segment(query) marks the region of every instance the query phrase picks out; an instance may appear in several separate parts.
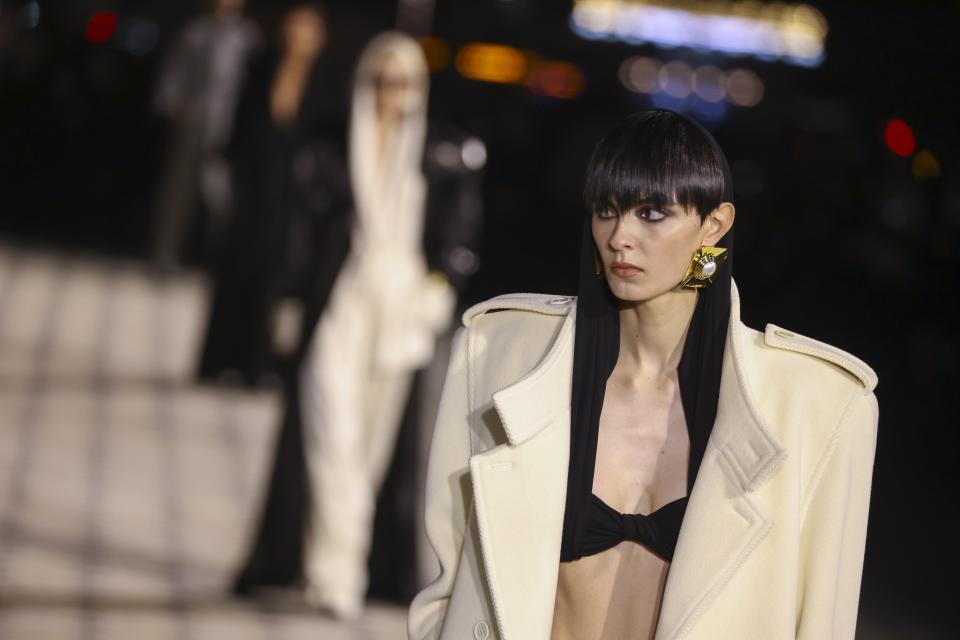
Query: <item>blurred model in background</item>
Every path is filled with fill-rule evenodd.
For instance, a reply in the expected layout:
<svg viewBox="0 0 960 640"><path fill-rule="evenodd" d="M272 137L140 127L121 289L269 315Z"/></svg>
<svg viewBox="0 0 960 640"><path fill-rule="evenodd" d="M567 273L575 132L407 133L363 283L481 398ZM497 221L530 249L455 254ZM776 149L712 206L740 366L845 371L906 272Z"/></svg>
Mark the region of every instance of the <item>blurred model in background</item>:
<svg viewBox="0 0 960 640"><path fill-rule="evenodd" d="M393 454L398 430L416 370L431 364L438 335L446 331L455 311L457 294L477 267L476 246L480 225L479 172L486 158L481 141L431 127L427 123L428 70L421 48L413 39L395 32L376 36L362 54L355 75L348 141L353 220L349 254L343 262L327 304L310 339L300 373L299 388L288 390L288 412L278 445L274 472L253 550L237 582L235 591L245 595L267 585L305 585L309 603L338 617L352 619L361 613L368 583L367 569L376 495ZM406 484L414 483L412 469Z"/></svg>
<svg viewBox="0 0 960 640"><path fill-rule="evenodd" d="M307 300L324 300L348 247L349 187L338 132L336 88L328 78L330 72L322 54L328 38L323 8L308 2L294 7L282 15L278 43L252 64L236 118L236 125L229 151L236 188L234 213L215 279L212 305L199 370L200 378L215 379L225 374L238 374L247 385L256 385L290 361L283 354L294 351Z"/></svg>
<svg viewBox="0 0 960 640"><path fill-rule="evenodd" d="M220 236L228 218L231 205L231 184L229 168L223 152L233 126L233 118L248 59L260 41L259 29L253 21L243 16L245 0L212 0L210 12L197 17L188 22L168 52L157 81L155 103L157 111L170 121L172 142L157 202L152 253L155 266L162 268L173 268L180 262L182 244L193 226L194 214L201 201L208 219L205 247L208 251Z"/></svg>

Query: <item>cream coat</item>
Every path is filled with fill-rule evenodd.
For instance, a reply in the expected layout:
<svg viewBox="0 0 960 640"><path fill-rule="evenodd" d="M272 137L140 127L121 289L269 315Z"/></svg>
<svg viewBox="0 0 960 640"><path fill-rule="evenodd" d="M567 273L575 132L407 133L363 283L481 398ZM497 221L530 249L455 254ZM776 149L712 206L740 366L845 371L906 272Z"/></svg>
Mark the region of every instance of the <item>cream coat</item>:
<svg viewBox="0 0 960 640"><path fill-rule="evenodd" d="M877 427L876 375L865 363L838 349L769 324L763 334L741 324L735 284L716 421L690 499L666 585L655 639L723 640L852 639L855 631ZM547 640L550 636L557 581L568 462L575 298L518 294L497 297L468 310L455 342L430 455L428 475L426 524L442 573L412 602L409 620L410 638Z"/></svg>

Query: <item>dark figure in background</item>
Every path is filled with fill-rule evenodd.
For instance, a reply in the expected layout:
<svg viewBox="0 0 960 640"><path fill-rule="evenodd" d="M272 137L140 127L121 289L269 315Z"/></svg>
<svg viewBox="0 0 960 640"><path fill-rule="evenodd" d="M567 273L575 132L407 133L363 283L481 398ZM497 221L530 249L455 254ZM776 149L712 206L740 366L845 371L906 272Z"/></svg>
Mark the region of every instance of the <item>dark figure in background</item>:
<svg viewBox="0 0 960 640"><path fill-rule="evenodd" d="M259 29L253 21L243 16L245 0L212 0L210 13L199 16L188 22L168 51L158 77L154 100L156 110L170 121L172 138L167 164L157 200L152 255L155 267L174 268L181 259L181 246L191 227L199 196L208 217L205 248L209 250L221 233L229 218L232 191L229 167L223 153L233 126L233 118L249 57L260 41Z"/></svg>
<svg viewBox="0 0 960 640"><path fill-rule="evenodd" d="M213 299L199 370L199 377L213 380L226 373L239 373L246 385L257 385L267 372L282 373L282 359L277 356L278 323L293 328L285 333L296 335L297 324L309 326L308 316L320 312L305 300L321 305L348 245L348 188L341 150L336 147L336 102L329 72L321 56L327 40L326 23L321 8L306 3L289 10L281 20L279 49L269 51L252 65L236 119L236 131L229 149L236 186L236 205L227 240L215 278ZM288 335L285 349L296 351Z"/></svg>
<svg viewBox="0 0 960 640"><path fill-rule="evenodd" d="M479 180L486 153L481 142L426 123L427 69L420 46L404 35L389 33L378 36L366 49L356 71L349 140L352 206L351 250L337 276L333 294L302 354L299 377L287 389L287 412L279 439L269 490L252 551L236 583L234 592L246 596L265 586L305 587L309 604L343 619L360 615L367 583L366 562L372 529L374 497L393 455L397 432L415 370L429 364L437 337L452 320L456 295L477 267L476 249L480 219ZM410 548L396 551L413 557L413 525L410 532L395 531L391 541L395 547L406 532ZM392 491L414 484L414 468L408 468Z"/></svg>

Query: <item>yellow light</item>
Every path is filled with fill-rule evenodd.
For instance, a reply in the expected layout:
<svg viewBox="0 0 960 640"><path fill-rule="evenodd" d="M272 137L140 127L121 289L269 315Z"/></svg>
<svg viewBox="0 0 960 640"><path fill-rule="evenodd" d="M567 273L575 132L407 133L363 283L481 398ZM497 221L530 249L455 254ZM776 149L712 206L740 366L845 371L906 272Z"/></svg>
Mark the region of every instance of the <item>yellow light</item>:
<svg viewBox="0 0 960 640"><path fill-rule="evenodd" d="M828 25L822 13L810 5L745 0L574 0L571 16L571 26L575 33L587 39L614 39L630 43L643 42L667 48L686 46L737 55L748 54L766 59L779 58L791 63L806 66L818 66L824 59L824 43Z"/></svg>
<svg viewBox="0 0 960 640"><path fill-rule="evenodd" d="M919 178L928 178L939 177L941 173L939 162L933 154L927 150L921 150L915 156L912 163L912 172L914 177Z"/></svg>
<svg viewBox="0 0 960 640"><path fill-rule="evenodd" d="M463 76L470 79L494 83L515 84L524 82L528 74L529 65L526 54L510 46L480 43L474 43L463 46L456 55L455 66L458 72Z"/></svg>
<svg viewBox="0 0 960 640"><path fill-rule="evenodd" d="M825 37L828 31L828 25L826 19L820 11L809 5L801 4L793 7L791 12L787 21L807 26L810 30L821 38Z"/></svg>
<svg viewBox="0 0 960 640"><path fill-rule="evenodd" d="M428 63L429 71L436 72L445 68L450 62L451 53L449 45L443 40L436 37L426 36L418 39L421 45Z"/></svg>

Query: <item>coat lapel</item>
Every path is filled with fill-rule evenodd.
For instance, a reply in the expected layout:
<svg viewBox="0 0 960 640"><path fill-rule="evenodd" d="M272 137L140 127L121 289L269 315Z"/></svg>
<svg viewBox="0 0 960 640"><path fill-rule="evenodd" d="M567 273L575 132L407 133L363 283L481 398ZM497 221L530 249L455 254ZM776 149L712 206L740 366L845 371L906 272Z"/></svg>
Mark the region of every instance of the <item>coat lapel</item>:
<svg viewBox="0 0 960 640"><path fill-rule="evenodd" d="M721 377L721 386L716 421L691 494L665 588L655 640L678 640L687 636L699 618L717 597L774 524L764 511L762 504L751 494L783 464L787 454L764 421L753 398L745 375L742 345L745 329L739 320L739 300L735 284L732 293L732 311Z"/></svg>
<svg viewBox="0 0 960 640"><path fill-rule="evenodd" d="M572 310L565 319L555 342L539 365L521 380L493 395L494 405L510 442L471 457L470 465L481 548L501 640L523 640L550 637L558 571L568 467L570 420L569 384L572 371L574 314Z"/></svg>

